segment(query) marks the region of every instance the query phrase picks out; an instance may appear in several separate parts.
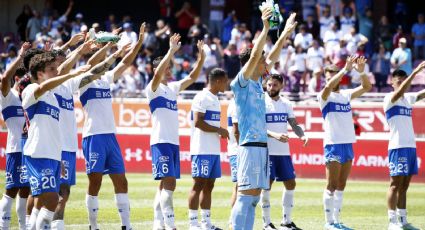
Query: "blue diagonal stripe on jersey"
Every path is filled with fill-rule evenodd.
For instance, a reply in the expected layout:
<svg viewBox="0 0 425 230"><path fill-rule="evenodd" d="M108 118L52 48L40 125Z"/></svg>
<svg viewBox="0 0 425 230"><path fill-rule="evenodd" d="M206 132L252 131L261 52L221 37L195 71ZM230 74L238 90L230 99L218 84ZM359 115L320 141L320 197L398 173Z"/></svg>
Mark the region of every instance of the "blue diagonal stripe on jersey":
<svg viewBox="0 0 425 230"><path fill-rule="evenodd" d="M215 121L220 121L220 113L221 112L217 111L206 110L204 117L204 120Z"/></svg>
<svg viewBox="0 0 425 230"><path fill-rule="evenodd" d="M88 100L95 99L107 99L111 98L111 94L110 89L94 88L89 88L80 96L80 100L83 106L84 106L87 104Z"/></svg>
<svg viewBox="0 0 425 230"><path fill-rule="evenodd" d="M58 102L60 108L67 110L73 111L74 109L74 103L73 99L66 99L60 95L58 94L54 94Z"/></svg>
<svg viewBox="0 0 425 230"><path fill-rule="evenodd" d="M286 113L267 113L266 116L266 123L287 123L288 118L288 114Z"/></svg>
<svg viewBox="0 0 425 230"><path fill-rule="evenodd" d="M228 127L232 127L233 126L232 117L228 117L227 119L228 123Z"/></svg>
<svg viewBox="0 0 425 230"><path fill-rule="evenodd" d="M52 116L51 117L59 121L59 116L60 112L58 108L47 103L43 101L40 101L35 104L32 105L26 109L26 111L28 115L29 120L32 120L36 114Z"/></svg>
<svg viewBox="0 0 425 230"><path fill-rule="evenodd" d="M402 106L393 106L385 112L386 118L388 120L395 116L406 116L411 117L412 115L412 110L413 109Z"/></svg>
<svg viewBox="0 0 425 230"><path fill-rule="evenodd" d="M150 101L149 106L152 114L156 109L163 108L171 110L176 111L177 111L177 101L173 100L170 100L164 97L160 96L155 98Z"/></svg>
<svg viewBox="0 0 425 230"><path fill-rule="evenodd" d="M5 107L2 111L3 120L5 121L9 118L14 117L23 117L24 115L22 106L7 106L9 107Z"/></svg>
<svg viewBox="0 0 425 230"><path fill-rule="evenodd" d="M328 103L322 110L322 114L323 118L326 118L327 114L331 112L339 112L344 113L351 112L351 107L350 103L345 103L347 104L332 102L328 102Z"/></svg>

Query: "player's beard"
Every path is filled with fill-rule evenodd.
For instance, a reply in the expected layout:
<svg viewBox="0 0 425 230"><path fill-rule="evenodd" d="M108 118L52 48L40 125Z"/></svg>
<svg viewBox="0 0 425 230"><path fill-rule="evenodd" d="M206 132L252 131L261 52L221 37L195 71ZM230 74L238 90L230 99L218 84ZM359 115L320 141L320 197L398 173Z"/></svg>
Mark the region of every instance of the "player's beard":
<svg viewBox="0 0 425 230"><path fill-rule="evenodd" d="M273 98L279 95L280 91L268 91L268 95L272 98Z"/></svg>

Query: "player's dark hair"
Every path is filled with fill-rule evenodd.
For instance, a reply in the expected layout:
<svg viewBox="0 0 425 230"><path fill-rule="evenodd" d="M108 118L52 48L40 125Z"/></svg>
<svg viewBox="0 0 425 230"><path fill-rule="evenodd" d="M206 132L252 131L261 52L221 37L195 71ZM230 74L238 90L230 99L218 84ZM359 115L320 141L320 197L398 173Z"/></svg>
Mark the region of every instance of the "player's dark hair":
<svg viewBox="0 0 425 230"><path fill-rule="evenodd" d="M31 60L35 55L44 53L47 52L41 49L36 48L32 48L24 52L23 57L23 64L25 68L27 71L28 73L30 66L30 62Z"/></svg>
<svg viewBox="0 0 425 230"><path fill-rule="evenodd" d="M51 52L51 53L55 58L59 56L66 57L66 56L65 52L59 49L55 49L49 52Z"/></svg>
<svg viewBox="0 0 425 230"><path fill-rule="evenodd" d="M225 70L224 70L221 68L215 68L213 69L209 72L208 77L209 82L210 82L223 78L227 76Z"/></svg>
<svg viewBox="0 0 425 230"><path fill-rule="evenodd" d="M279 81L282 85L283 81L283 77L279 74L271 74L269 77L269 79L273 79Z"/></svg>
<svg viewBox="0 0 425 230"><path fill-rule="evenodd" d="M47 65L55 61L55 57L52 53L48 52L46 52L44 53L35 55L31 60L30 63L30 71L31 75L34 80L38 80L37 73L40 71L44 71L44 70L46 66Z"/></svg>
<svg viewBox="0 0 425 230"><path fill-rule="evenodd" d="M395 77L407 77L407 73L405 71L400 69L397 69L393 71L392 76Z"/></svg>
<svg viewBox="0 0 425 230"><path fill-rule="evenodd" d="M157 68L164 57L165 56L159 56L152 61L153 68Z"/></svg>
<svg viewBox="0 0 425 230"><path fill-rule="evenodd" d="M239 58L240 60L241 66L244 66L249 60L251 56L252 50L252 48L248 48L244 50L239 54ZM262 51L262 55L264 55L264 51Z"/></svg>

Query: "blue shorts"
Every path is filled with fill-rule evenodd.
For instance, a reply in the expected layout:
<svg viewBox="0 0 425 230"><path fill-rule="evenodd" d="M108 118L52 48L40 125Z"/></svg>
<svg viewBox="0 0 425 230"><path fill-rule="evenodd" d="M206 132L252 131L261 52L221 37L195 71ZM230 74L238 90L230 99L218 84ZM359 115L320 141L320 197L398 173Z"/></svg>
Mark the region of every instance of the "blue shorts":
<svg viewBox="0 0 425 230"><path fill-rule="evenodd" d="M61 167L60 162L52 159L40 158L32 158L29 156L25 156L25 161L27 166L28 172L29 183L31 188L31 193L33 196L37 196L41 194L49 192L53 192L58 193L60 186L60 181Z"/></svg>
<svg viewBox="0 0 425 230"><path fill-rule="evenodd" d="M347 144L339 144L327 145L324 147L325 163L327 164L333 161L335 161L341 164L343 164L351 160L353 160L354 156L353 148L351 143Z"/></svg>
<svg viewBox="0 0 425 230"><path fill-rule="evenodd" d="M400 149L395 149L389 150L389 166L390 176L404 176L417 175L418 173L418 164L417 159L416 148L398 148Z"/></svg>
<svg viewBox="0 0 425 230"><path fill-rule="evenodd" d="M76 183L76 154L77 153L73 152L62 151L62 160L61 158L62 163L64 166L64 172L65 170L64 176L61 176L60 184L66 184L70 186L77 184Z"/></svg>
<svg viewBox="0 0 425 230"><path fill-rule="evenodd" d="M193 155L191 156L192 168L192 178L208 178L206 179L220 178L221 176L221 168L220 155Z"/></svg>
<svg viewBox="0 0 425 230"><path fill-rule="evenodd" d="M82 144L83 152L86 162L86 173L89 174L93 173L114 174L121 174L125 173L125 168L123 159L119 145L116 138L115 134L97 134L83 138Z"/></svg>
<svg viewBox="0 0 425 230"><path fill-rule="evenodd" d="M173 177L179 180L180 176L180 157L179 146L177 145L166 143L159 143L151 146L152 160L152 172L154 180L159 180L164 177Z"/></svg>
<svg viewBox="0 0 425 230"><path fill-rule="evenodd" d="M275 181L286 181L291 180L296 178L296 176L292 161L291 156L279 156L271 155L269 156L270 160L270 180Z"/></svg>
<svg viewBox="0 0 425 230"><path fill-rule="evenodd" d="M238 164L237 172L238 190L265 189L270 189L270 181L269 158L267 148L263 147L244 146L240 146L237 160Z"/></svg>
<svg viewBox="0 0 425 230"><path fill-rule="evenodd" d="M15 153L8 153L7 152L6 157L5 188L8 189L25 187L29 187L27 172L27 169L24 163L24 158L22 154L23 153L17 152Z"/></svg>
<svg viewBox="0 0 425 230"><path fill-rule="evenodd" d="M233 155L229 157L229 163L230 167L231 177L232 182L237 182L237 155Z"/></svg>

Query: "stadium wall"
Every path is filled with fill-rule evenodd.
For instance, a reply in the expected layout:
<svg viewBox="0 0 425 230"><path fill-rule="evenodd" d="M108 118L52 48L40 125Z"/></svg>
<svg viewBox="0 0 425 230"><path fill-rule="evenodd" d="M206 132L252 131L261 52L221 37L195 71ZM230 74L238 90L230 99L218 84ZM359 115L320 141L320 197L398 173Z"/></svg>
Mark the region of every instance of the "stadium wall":
<svg viewBox="0 0 425 230"><path fill-rule="evenodd" d="M359 113L358 122L363 132L354 145L355 156L351 178L365 180L388 180L388 162L387 149L388 127L385 121L385 116L380 103L353 104L353 110ZM117 136L126 165L127 172L138 172L151 173L151 155L149 147L149 134L151 130L151 124L149 108L147 101L138 99L134 100L125 100L115 99L113 105L117 130ZM320 111L315 104L308 105L304 103L294 107L295 114L311 139L309 145L304 148L301 141L291 132L290 149L298 178L325 178L322 135L322 119ZM190 141L190 101L183 101L178 104L180 132L181 167L182 173L190 173L190 155L189 151ZM417 144L419 175L414 177L414 181L425 182L424 162L425 156L425 140L417 137ZM415 126L415 132L417 136L425 136L425 127L421 121L421 117L425 117L425 106L420 105L413 110L413 122ZM228 158L226 154L227 150L227 140L221 140L221 158L223 174L229 175ZM0 132L0 170L5 168L5 152L7 132ZM79 142L80 148L77 154L77 167L78 171L84 171L84 158L81 149L81 134L79 134ZM80 131L84 120L84 113L80 104L76 102L76 117ZM222 104L222 127L226 126L226 117L227 103ZM5 130L4 122L0 119L0 127Z"/></svg>

